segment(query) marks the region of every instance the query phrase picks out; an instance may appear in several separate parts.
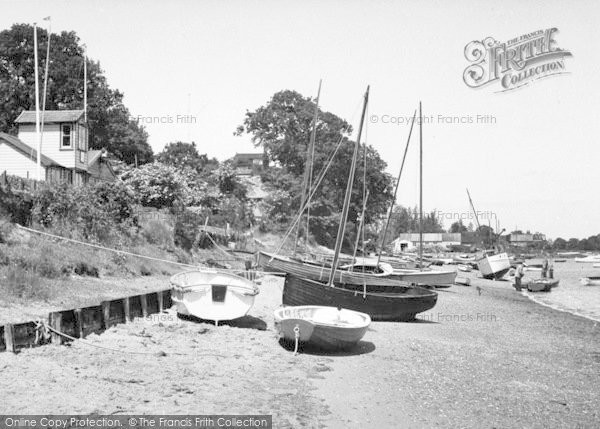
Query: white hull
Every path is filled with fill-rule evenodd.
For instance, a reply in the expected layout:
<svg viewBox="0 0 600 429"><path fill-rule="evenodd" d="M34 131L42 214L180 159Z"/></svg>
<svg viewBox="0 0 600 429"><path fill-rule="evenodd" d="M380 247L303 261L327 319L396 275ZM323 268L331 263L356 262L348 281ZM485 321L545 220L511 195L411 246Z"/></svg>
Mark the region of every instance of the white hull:
<svg viewBox="0 0 600 429"><path fill-rule="evenodd" d="M172 293L172 300L176 305L178 314L192 316L206 320L211 320L216 322L236 319L245 316L253 305L255 297L258 293L258 287L251 281L230 273L213 270L198 270L182 272L171 277Z"/></svg>
<svg viewBox="0 0 600 429"><path fill-rule="evenodd" d="M477 260L478 268L484 278L490 279L495 278L497 279L500 278L509 271L511 267L509 259L507 253L502 253L498 254L492 255L487 255Z"/></svg>
<svg viewBox="0 0 600 429"><path fill-rule="evenodd" d="M600 286L600 278L591 278L585 277L580 279L581 284L585 286Z"/></svg>
<svg viewBox="0 0 600 429"><path fill-rule="evenodd" d="M600 264L600 256L598 255L593 255L582 258L575 258L574 261L580 263L596 263Z"/></svg>
<svg viewBox="0 0 600 429"><path fill-rule="evenodd" d="M371 322L371 317L367 314L351 310L322 306L308 306L301 306L284 307L274 311L274 322L275 328L281 338L288 341L298 341L298 343L307 343L325 349L347 349L356 344L365 334Z"/></svg>
<svg viewBox="0 0 600 429"><path fill-rule="evenodd" d="M412 270L408 269L398 269L393 271L393 275L392 277L400 281L407 282L413 284L437 286L446 286L454 284L457 272L452 270L445 271L429 270L421 271L417 269Z"/></svg>

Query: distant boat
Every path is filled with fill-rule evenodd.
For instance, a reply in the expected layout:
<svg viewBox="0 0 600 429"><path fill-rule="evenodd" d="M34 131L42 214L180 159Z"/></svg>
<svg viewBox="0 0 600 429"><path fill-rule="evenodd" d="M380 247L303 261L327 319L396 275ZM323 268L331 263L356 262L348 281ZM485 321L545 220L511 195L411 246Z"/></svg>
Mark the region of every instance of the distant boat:
<svg viewBox="0 0 600 429"><path fill-rule="evenodd" d="M371 318L367 314L351 310L324 306L298 306L280 308L274 311L274 321L275 329L283 340L296 343L296 351L299 344L306 344L318 347L322 349L349 349L356 345L362 338L366 332L371 322Z"/></svg>
<svg viewBox="0 0 600 429"><path fill-rule="evenodd" d="M466 286L470 286L471 282L469 278L467 277L456 277L455 282L455 284L460 285Z"/></svg>
<svg viewBox="0 0 600 429"><path fill-rule="evenodd" d="M600 268L600 263L594 263L593 266L593 268Z"/></svg>
<svg viewBox="0 0 600 429"><path fill-rule="evenodd" d="M234 274L212 270L194 270L179 273L171 277L172 293L172 299L176 306L178 314L196 317L200 319L215 321L215 323L236 319L245 316L253 305L255 297L259 292L258 287L251 281Z"/></svg>
<svg viewBox="0 0 600 429"><path fill-rule="evenodd" d="M464 272L470 272L472 271L472 267L470 265L462 264L458 264L457 267L458 270Z"/></svg>
<svg viewBox="0 0 600 429"><path fill-rule="evenodd" d="M361 312L368 314L372 320L403 321L412 321L417 314L428 310L435 306L437 299L437 293L420 287L398 286L380 286L342 285L335 283L331 286L325 283L288 274L285 281L282 301L283 305L298 306L310 305L329 306L334 306Z"/></svg>
<svg viewBox="0 0 600 429"><path fill-rule="evenodd" d="M579 258L575 258L574 261L580 263L600 263L600 255L590 255L585 257Z"/></svg>
<svg viewBox="0 0 600 429"><path fill-rule="evenodd" d="M563 258L558 258L560 259L554 259L554 262L557 263L561 263L566 262L567 259ZM600 267L600 264L599 265Z"/></svg>
<svg viewBox="0 0 600 429"><path fill-rule="evenodd" d="M590 277L584 277L580 279L580 282L585 286L600 286L600 276L592 276Z"/></svg>
<svg viewBox="0 0 600 429"><path fill-rule="evenodd" d="M523 285L528 291L533 292L549 292L552 288L557 287L559 283L559 279L535 279L528 282Z"/></svg>

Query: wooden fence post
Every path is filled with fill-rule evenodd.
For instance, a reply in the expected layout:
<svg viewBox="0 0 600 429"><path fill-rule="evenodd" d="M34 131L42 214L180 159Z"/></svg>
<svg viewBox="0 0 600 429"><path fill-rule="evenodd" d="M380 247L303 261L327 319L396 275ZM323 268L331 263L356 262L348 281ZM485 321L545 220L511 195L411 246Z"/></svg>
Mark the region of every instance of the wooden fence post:
<svg viewBox="0 0 600 429"><path fill-rule="evenodd" d="M130 302L129 297L125 297L124 299L123 297L123 306L125 319L125 323L127 323L131 321L130 312Z"/></svg>
<svg viewBox="0 0 600 429"><path fill-rule="evenodd" d="M158 312L161 313L164 309L164 307L163 292L161 291L157 292L156 291L158 306Z"/></svg>
<svg viewBox="0 0 600 429"><path fill-rule="evenodd" d="M110 301L103 301L101 305L102 305L103 319L103 328L104 330L109 329L110 325Z"/></svg>
<svg viewBox="0 0 600 429"><path fill-rule="evenodd" d="M145 319L148 315L148 310L147 295L145 294L141 295L140 294L140 299L142 314L142 315Z"/></svg>
<svg viewBox="0 0 600 429"><path fill-rule="evenodd" d="M62 333L62 314L59 312L55 312L49 314L50 325L52 328ZM52 330L51 336L51 340L52 344L59 345L63 343L63 337Z"/></svg>
<svg viewBox="0 0 600 429"><path fill-rule="evenodd" d="M16 347L14 335L14 329L12 324L6 324L4 327L4 337L5 341L6 351L16 353Z"/></svg>
<svg viewBox="0 0 600 429"><path fill-rule="evenodd" d="M78 334L78 338L83 338L84 336L84 322L83 318L82 309L76 309L74 310L75 318L75 325L76 331Z"/></svg>

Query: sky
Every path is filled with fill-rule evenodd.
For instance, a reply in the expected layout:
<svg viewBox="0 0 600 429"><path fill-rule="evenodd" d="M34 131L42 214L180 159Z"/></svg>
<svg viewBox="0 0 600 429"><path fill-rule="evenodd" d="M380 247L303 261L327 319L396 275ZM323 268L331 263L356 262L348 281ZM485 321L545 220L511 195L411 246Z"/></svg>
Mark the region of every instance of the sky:
<svg viewBox="0 0 600 429"><path fill-rule="evenodd" d="M245 113L264 105L276 91L291 89L313 98L322 78L321 107L358 126L360 105L366 86L371 85L366 138L388 164L387 171L397 177L409 129L405 119L423 102L423 204L426 211L436 210L447 226L462 216L468 224L470 208L465 188L469 189L482 223L507 229L546 233L549 238L581 238L600 233L600 167L600 96L600 61L595 44L600 13L600 2L594 1L401 1L132 1L0 1L0 30L17 23L46 23L41 19L51 15L52 31L74 30L86 45L89 57L100 62L110 85L122 91L127 108L146 126L153 151L158 152L170 141L195 141L200 151L223 161L238 152L256 152L249 136L233 136ZM465 57L465 45L491 37L501 42L554 27L554 46L573 53L564 59L564 73L534 81L518 89L505 92L498 81L476 89L466 85L462 74L471 63ZM418 134L415 129L396 202L411 207L419 204Z"/></svg>

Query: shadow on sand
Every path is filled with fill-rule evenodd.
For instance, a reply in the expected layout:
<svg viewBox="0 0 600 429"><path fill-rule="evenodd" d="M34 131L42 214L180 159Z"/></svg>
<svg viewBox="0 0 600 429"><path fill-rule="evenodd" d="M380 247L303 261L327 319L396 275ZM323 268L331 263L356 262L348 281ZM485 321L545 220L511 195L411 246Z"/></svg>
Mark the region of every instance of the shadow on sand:
<svg viewBox="0 0 600 429"><path fill-rule="evenodd" d="M349 349L341 350L329 350L305 343L300 343L298 349L298 354L306 354L320 356L354 356L366 354L373 352L376 348L372 342L368 341L364 341L360 340L356 345ZM291 341L280 339L279 344L285 349L293 353L295 344L294 341Z"/></svg>
<svg viewBox="0 0 600 429"><path fill-rule="evenodd" d="M227 326L246 329L253 329L263 331L267 331L267 323L261 319L253 316L246 315L246 316L236 319L228 321L220 321L217 326ZM204 323L208 324L215 325L215 321L209 320L201 319L194 316L189 316L187 315L177 314L180 319L189 321L197 323Z"/></svg>

